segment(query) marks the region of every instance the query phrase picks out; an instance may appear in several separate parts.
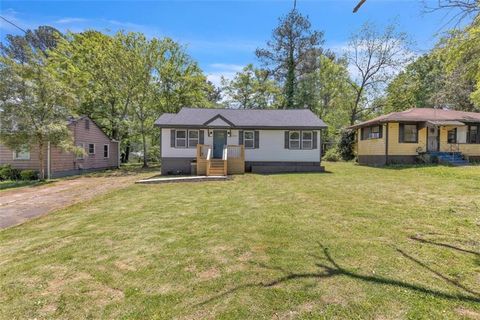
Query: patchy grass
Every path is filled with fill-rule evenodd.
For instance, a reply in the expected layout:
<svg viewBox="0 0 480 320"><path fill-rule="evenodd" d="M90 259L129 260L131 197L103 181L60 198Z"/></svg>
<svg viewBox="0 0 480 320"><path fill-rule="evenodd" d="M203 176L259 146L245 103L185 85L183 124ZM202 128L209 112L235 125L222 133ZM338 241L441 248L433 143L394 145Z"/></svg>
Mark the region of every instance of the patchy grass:
<svg viewBox="0 0 480 320"><path fill-rule="evenodd" d="M41 181L37 180L33 181L24 181L20 180L16 181L7 180L5 181L0 181L0 191L3 190L20 187L31 186L36 186L41 185L47 183L46 181Z"/></svg>
<svg viewBox="0 0 480 320"><path fill-rule="evenodd" d="M360 167L349 163L326 163L327 174L242 175L230 181L181 184L135 185L0 232L0 318L123 318L134 319L273 318L436 319L478 319L480 311L480 168L425 167L381 168Z"/></svg>

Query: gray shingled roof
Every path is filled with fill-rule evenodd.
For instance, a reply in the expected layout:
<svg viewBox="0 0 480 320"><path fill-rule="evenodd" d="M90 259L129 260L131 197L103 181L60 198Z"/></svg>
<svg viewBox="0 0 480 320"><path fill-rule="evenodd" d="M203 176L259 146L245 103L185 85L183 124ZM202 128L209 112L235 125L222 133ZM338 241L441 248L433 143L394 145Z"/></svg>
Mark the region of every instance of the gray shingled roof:
<svg viewBox="0 0 480 320"><path fill-rule="evenodd" d="M190 108L182 108L177 114L169 113L165 113L156 120L155 125L161 127L167 128L182 127L205 127L208 122L217 117L231 123L232 127L245 128L270 128L289 129L293 128L298 129L318 129L325 128L328 126L311 111L307 109L273 110L257 110L235 109L212 109Z"/></svg>

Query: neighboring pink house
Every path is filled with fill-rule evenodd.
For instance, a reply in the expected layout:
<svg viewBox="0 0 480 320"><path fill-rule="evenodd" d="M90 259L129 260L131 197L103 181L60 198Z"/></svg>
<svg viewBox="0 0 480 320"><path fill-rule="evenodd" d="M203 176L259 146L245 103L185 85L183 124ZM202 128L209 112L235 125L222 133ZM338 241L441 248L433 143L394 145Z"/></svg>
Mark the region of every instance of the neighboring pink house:
<svg viewBox="0 0 480 320"><path fill-rule="evenodd" d="M79 118L70 120L68 126L72 132L75 145L84 148L86 154L80 157L76 156L72 153L63 151L57 147L45 147L45 162L44 166L46 174L52 178L78 174L103 169L112 168L116 168L120 165L119 156L119 142L111 139L87 116L83 116ZM26 169L39 170L40 168L38 157L38 148L32 148L29 150L23 150L13 151L0 143L0 165L5 164L10 164L14 167L20 169Z"/></svg>

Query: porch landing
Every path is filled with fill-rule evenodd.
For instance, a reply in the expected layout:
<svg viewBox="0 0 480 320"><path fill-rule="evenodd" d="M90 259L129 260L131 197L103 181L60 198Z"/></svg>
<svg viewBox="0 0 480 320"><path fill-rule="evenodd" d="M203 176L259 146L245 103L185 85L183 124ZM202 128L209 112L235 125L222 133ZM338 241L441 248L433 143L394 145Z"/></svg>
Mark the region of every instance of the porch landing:
<svg viewBox="0 0 480 320"><path fill-rule="evenodd" d="M216 181L229 180L232 178L228 176L184 176L180 177L164 177L145 179L134 182L137 184L153 184L166 183L187 182L191 182L212 181Z"/></svg>

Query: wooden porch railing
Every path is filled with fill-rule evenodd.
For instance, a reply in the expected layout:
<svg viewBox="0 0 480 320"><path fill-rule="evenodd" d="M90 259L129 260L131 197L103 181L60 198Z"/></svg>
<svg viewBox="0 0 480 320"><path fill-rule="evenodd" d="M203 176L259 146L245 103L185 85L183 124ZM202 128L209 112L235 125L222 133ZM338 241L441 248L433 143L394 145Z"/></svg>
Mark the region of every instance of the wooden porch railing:
<svg viewBox="0 0 480 320"><path fill-rule="evenodd" d="M213 159L213 150L212 146L208 145L204 145L198 144L196 152L197 168L197 175L209 175L211 169L211 165L212 161L218 162L219 161L223 161L223 171L224 175L231 174L239 174L245 172L245 151L243 145L225 145L222 154L222 159Z"/></svg>

